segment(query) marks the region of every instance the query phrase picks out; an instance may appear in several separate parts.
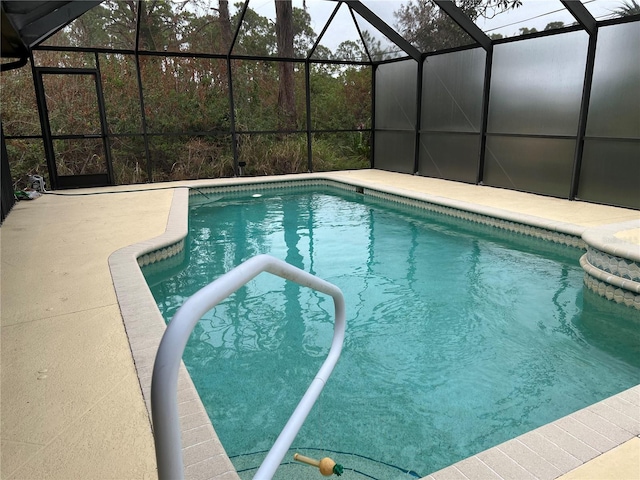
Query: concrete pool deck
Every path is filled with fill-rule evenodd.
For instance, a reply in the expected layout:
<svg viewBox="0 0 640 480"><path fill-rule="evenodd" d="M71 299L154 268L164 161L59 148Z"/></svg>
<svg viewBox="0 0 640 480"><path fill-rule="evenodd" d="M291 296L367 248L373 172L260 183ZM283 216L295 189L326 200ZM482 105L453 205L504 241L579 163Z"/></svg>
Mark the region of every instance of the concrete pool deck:
<svg viewBox="0 0 640 480"><path fill-rule="evenodd" d="M65 478L153 478L157 476L150 423L135 367L108 264L109 257L119 249L164 234L175 190L154 190L158 187L220 185L232 183L234 178L106 188L63 193L92 193L138 189L154 191L82 196L48 196L16 205L0 230L1 266L1 463L0 478L7 479ZM639 220L639 211L550 198L512 191L373 170L318 174L324 177L403 189L588 227ZM587 445L593 452L591 460L565 475L566 479L594 478L639 479L640 421L632 415L628 419L636 431L627 439L616 425L599 450ZM517 475L482 476L483 460L475 470L458 470L458 478L525 478ZM626 393L626 402L640 412L640 389L636 387ZM623 233L625 240L637 243L638 233L631 229ZM456 478L454 470L432 478ZM222 476L235 477L223 469ZM297 179L304 176L281 177Z"/></svg>

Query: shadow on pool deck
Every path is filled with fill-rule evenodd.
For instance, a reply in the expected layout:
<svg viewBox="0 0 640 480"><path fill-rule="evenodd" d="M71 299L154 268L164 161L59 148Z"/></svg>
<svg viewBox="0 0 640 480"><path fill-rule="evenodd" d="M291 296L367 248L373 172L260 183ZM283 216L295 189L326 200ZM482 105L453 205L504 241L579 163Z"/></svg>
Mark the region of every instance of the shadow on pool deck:
<svg viewBox="0 0 640 480"><path fill-rule="evenodd" d="M107 262L109 256L118 249L159 235L164 232L173 195L172 189L112 195L68 196L45 196L34 201L17 203L0 230L1 266L1 406L1 478L8 479L65 478L154 478L157 474L149 419L134 366ZM637 211L538 196L524 193L373 170L352 172L335 172L321 175L334 178L402 188L589 227L638 219L640 215ZM640 466L637 457L639 439L634 439L600 456L568 475L566 479L599 478L605 470L613 479L640 478ZM232 179L116 187L68 192L75 193L157 188L161 186L224 184Z"/></svg>

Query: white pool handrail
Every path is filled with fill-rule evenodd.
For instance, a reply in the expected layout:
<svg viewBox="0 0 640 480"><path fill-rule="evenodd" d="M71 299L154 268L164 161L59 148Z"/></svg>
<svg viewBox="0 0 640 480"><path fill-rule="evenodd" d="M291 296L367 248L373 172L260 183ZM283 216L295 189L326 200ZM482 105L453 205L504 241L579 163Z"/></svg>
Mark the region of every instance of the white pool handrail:
<svg viewBox="0 0 640 480"><path fill-rule="evenodd" d="M197 292L186 301L169 323L160 343L154 365L151 390L151 405L159 480L172 480L184 478L180 424L178 415L177 398L178 373L182 356L192 330L205 313L262 272L266 272L316 290L333 297L335 309L335 319L334 334L330 350L326 359L255 475L254 480L270 480L274 474L292 443L332 372L340 356L345 334L345 307L343 295L338 287L283 261L267 255L258 255L246 261Z"/></svg>

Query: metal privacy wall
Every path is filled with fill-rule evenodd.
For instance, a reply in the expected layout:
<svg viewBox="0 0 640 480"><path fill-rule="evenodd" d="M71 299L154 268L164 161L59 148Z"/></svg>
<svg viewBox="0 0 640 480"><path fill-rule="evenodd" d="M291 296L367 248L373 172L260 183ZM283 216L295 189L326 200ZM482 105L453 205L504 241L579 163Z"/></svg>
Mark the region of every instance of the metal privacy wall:
<svg viewBox="0 0 640 480"><path fill-rule="evenodd" d="M640 21L621 23L608 22L587 28L571 27L551 33L543 32L514 40L496 40L484 48L475 45L470 48L424 55L421 61L410 59L375 66L375 133L374 168L492 186L558 197L636 208L640 208L640 59L637 50L640 40Z"/></svg>

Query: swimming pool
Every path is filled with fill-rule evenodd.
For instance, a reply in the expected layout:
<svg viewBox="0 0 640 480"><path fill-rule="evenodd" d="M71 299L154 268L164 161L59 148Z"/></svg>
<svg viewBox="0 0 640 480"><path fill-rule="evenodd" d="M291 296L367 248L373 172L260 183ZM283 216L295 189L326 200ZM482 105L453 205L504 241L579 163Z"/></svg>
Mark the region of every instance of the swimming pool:
<svg viewBox="0 0 640 480"><path fill-rule="evenodd" d="M582 291L582 272L576 260L582 252L398 206L386 207L379 201L361 194L292 192L266 192L256 200L248 192L204 199L192 208L213 214L214 221L192 218L188 241L190 266L179 265L171 282L160 272L146 272L159 307L168 320L188 295L255 253L270 253L339 285L344 291L348 308L347 343L341 360L320 401L294 445L353 453L422 475L636 384L638 373L637 330L630 328L633 312ZM268 449L313 375L328 348L332 321L321 298L296 287L260 278L199 325L185 360L203 400L218 407L209 413L220 437L231 457ZM252 385L271 384L272 392L253 393ZM622 372L613 385L601 386L601 378L612 378ZM491 313L490 304L504 308L501 315ZM284 202L284 197L298 197L294 203ZM479 361L494 360L493 368ZM445 243L460 250L441 249ZM197 364L216 370L201 371ZM523 333L536 333L535 341ZM524 402L536 397L533 406ZM256 404L245 404L252 396Z"/></svg>

